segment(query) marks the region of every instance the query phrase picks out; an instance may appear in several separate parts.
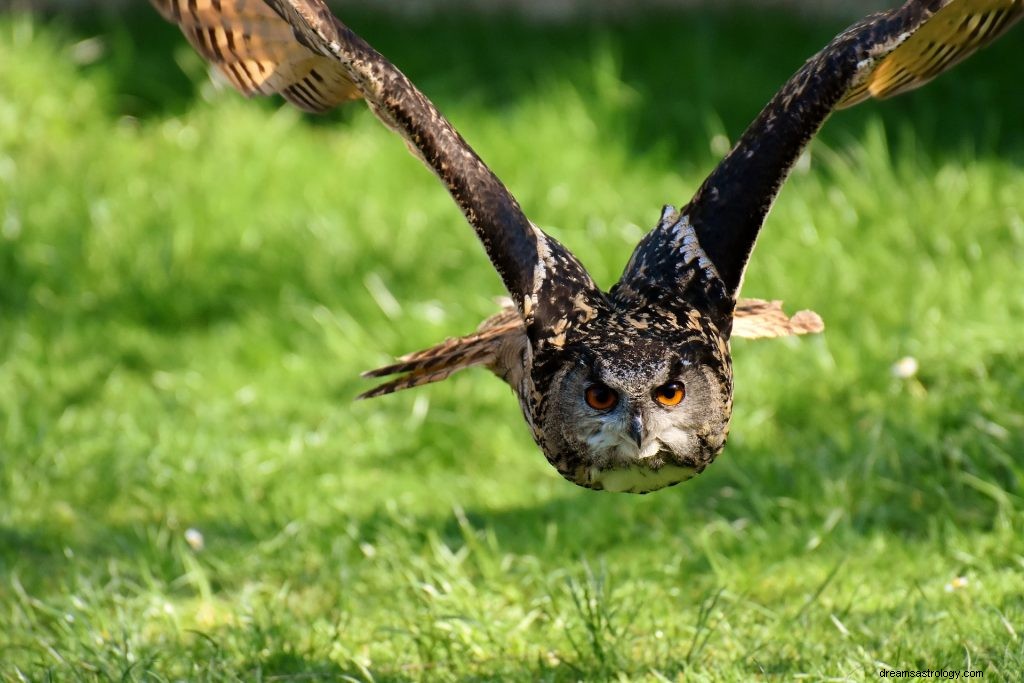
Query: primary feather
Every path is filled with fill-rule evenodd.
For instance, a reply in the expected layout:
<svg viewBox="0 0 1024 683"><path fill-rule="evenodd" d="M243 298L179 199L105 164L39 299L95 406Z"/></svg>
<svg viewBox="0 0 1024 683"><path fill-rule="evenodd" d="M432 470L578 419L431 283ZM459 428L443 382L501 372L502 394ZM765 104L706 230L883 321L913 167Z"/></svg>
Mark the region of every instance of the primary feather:
<svg viewBox="0 0 1024 683"><path fill-rule="evenodd" d="M315 54L296 40L292 27L282 20L274 10L261 0L239 0L221 2L217 0L151 0L153 5L167 19L178 24L186 38L202 56L216 66L235 88L247 95L263 95L280 94L300 109L313 113L323 112L361 96L359 91L334 59Z"/></svg>
<svg viewBox="0 0 1024 683"><path fill-rule="evenodd" d="M968 57L980 48L996 39L1017 22L1024 13L1024 0L960 0L951 2L947 0L928 21L924 23L893 51L877 62L863 78L839 103L838 108L850 107L871 97L882 99L898 95L921 86Z"/></svg>

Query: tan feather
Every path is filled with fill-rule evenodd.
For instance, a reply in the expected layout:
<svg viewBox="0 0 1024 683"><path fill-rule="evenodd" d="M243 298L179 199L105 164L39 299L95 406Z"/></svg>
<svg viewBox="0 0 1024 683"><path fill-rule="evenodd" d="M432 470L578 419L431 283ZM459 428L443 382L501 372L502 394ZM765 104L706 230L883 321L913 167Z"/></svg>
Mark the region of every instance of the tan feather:
<svg viewBox="0 0 1024 683"><path fill-rule="evenodd" d="M777 300L771 301L756 299L739 299L734 314L732 337L737 337L753 339L781 337L820 333L824 330L824 322L818 314L809 310L799 311L792 316L787 316L782 308L782 302Z"/></svg>
<svg viewBox="0 0 1024 683"><path fill-rule="evenodd" d="M879 61L867 77L847 93L838 106L844 108L857 104L871 97L882 99L894 96L919 87L966 58L1001 35L1024 15L1024 0L953 0L938 11L898 47Z"/></svg>
<svg viewBox="0 0 1024 683"><path fill-rule="evenodd" d="M442 380L461 370L476 366L484 366L507 381L510 369L523 364L518 352L527 344L526 332L521 319L513 304L507 300L499 313L485 320L474 333L461 337L448 339L432 347L399 357L395 363L363 373L363 378L379 378L394 375L399 376L360 395L359 399L372 398ZM739 299L735 310L732 336L755 339L780 337L819 333L825 329L820 315L808 310L800 311L790 317L782 309L782 302L757 299Z"/></svg>
<svg viewBox="0 0 1024 683"><path fill-rule="evenodd" d="M168 20L178 25L188 40L202 56L216 66L237 90L248 96L279 94L301 109L316 113L324 112L345 102L359 98L360 94L337 61L314 53L296 39L292 28L261 0L236 0L232 2L213 0L150 0L156 9Z"/></svg>
<svg viewBox="0 0 1024 683"><path fill-rule="evenodd" d="M503 352L526 343L526 335L522 320L511 301L505 304L500 312L484 321L473 334L457 338L450 338L432 347L399 357L396 363L363 373L363 378L376 378L395 375L399 376L360 395L358 399L371 398L445 379L455 372L471 367L483 365L500 375L504 373L497 365L497 361L504 356Z"/></svg>

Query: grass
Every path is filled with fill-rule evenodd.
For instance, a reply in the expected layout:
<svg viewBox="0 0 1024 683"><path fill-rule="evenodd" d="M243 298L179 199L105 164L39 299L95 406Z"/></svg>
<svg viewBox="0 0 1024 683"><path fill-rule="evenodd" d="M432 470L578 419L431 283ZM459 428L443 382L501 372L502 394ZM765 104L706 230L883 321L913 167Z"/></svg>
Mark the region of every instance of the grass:
<svg viewBox="0 0 1024 683"><path fill-rule="evenodd" d="M248 102L206 84L204 68L175 32L144 13L73 20L0 16L0 674L10 680L618 680L877 679L882 668L983 669L986 679L1017 680L1024 668L1024 328L1024 93L1019 86L1019 32L919 93L837 115L784 191L755 254L744 291L820 311L829 331L817 339L735 343L737 395L732 440L718 463L687 485L643 497L594 494L561 481L534 447L508 389L482 372L390 399L354 404L359 372L396 354L474 328L501 287L464 221L432 177L361 107L313 121L273 102ZM352 23L422 84L513 189L530 215L566 242L608 286L665 201L684 202L735 135L791 71L840 28L762 13L657 15L618 25L526 26L506 20L352 18ZM904 355L918 359L918 375L898 380L889 370Z"/></svg>

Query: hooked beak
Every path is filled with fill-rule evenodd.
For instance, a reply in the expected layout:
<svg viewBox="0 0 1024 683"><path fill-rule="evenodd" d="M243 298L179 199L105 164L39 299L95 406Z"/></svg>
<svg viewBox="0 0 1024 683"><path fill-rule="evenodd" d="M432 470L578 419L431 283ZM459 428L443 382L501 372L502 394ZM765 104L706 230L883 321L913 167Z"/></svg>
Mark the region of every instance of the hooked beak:
<svg viewBox="0 0 1024 683"><path fill-rule="evenodd" d="M642 449L642 444L644 432L643 422L640 414L638 413L632 416L629 424L628 433L631 438L636 445L638 450Z"/></svg>

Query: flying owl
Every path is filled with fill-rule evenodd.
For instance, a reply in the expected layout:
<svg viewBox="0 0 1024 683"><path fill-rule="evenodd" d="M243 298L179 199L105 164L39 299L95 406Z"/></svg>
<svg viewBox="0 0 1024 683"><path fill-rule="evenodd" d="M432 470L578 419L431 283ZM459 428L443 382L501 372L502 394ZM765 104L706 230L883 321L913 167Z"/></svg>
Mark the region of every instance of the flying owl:
<svg viewBox="0 0 1024 683"><path fill-rule="evenodd" d="M617 284L603 292L571 252L532 223L506 188L437 109L396 67L333 15L322 0L152 0L163 16L179 25L191 44L244 94L278 94L305 111L320 112L361 97L384 124L403 137L410 149L442 180L478 236L511 298L498 314L484 321L476 332L403 357L394 364L365 374L392 379L362 396L372 397L441 380L466 367L485 366L513 387L537 444L561 475L580 486L606 491L644 493L682 482L703 471L725 447L731 415L733 387L730 345L731 336L769 337L821 331L821 319L808 310L787 318L778 302L738 299L744 272L758 234L780 188L804 148L832 112L872 97L884 98L916 88L998 37L1024 15L1024 0L915 0L856 22L805 63L783 86L683 208L664 207L658 224L638 244Z"/></svg>

